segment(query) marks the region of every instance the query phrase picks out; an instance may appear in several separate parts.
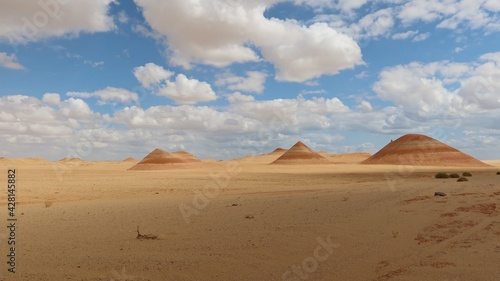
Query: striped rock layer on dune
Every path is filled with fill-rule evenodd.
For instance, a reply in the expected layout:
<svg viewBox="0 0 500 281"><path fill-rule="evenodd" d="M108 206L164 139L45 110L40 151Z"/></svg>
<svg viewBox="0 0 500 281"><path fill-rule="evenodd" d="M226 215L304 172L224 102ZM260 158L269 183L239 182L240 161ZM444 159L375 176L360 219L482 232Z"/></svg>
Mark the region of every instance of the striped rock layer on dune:
<svg viewBox="0 0 500 281"><path fill-rule="evenodd" d="M375 154L361 163L366 164L406 165L423 166L451 166L474 167L487 167L490 166L456 149L428 136L417 134L408 134L390 143Z"/></svg>
<svg viewBox="0 0 500 281"><path fill-rule="evenodd" d="M201 160L200 160L193 155L188 152L184 151L178 151L170 153L172 154L172 155L180 159L186 163L201 162Z"/></svg>
<svg viewBox="0 0 500 281"><path fill-rule="evenodd" d="M327 164L331 162L326 158L311 149L301 142L299 141L282 155L270 164L296 164L300 165L305 164Z"/></svg>
<svg viewBox="0 0 500 281"><path fill-rule="evenodd" d="M266 154L268 155L283 155L287 150L288 149L280 148L276 148L276 149L269 153Z"/></svg>
<svg viewBox="0 0 500 281"><path fill-rule="evenodd" d="M188 164L198 162L202 162L192 155L188 153L183 151L172 153L170 153L164 150L157 148L150 153L143 159L135 165L128 170L157 170L168 169L177 165L182 164Z"/></svg>

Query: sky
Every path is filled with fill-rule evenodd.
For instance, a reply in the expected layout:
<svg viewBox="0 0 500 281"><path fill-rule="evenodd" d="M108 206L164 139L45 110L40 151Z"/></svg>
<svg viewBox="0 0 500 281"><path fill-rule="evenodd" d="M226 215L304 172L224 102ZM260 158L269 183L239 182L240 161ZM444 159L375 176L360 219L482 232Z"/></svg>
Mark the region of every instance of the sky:
<svg viewBox="0 0 500 281"><path fill-rule="evenodd" d="M300 140L315 150L342 153L365 151L374 153L392 140L409 133L425 134L483 160L500 159L500 1L496 0L189 0L50 0L30 1L0 0L0 157L39 157L51 160L73 157L89 160L120 160L129 157L140 159L157 147L170 151L186 150L201 158L228 159L270 152L278 147L288 148Z"/></svg>

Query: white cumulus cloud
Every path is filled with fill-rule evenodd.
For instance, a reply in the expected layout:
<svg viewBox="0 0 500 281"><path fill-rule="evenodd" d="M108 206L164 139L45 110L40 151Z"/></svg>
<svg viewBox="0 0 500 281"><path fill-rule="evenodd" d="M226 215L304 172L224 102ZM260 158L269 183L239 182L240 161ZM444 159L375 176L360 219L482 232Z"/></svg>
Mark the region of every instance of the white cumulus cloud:
<svg viewBox="0 0 500 281"><path fill-rule="evenodd" d="M494 13L499 11L498 1L470 0L411 0L404 4L401 8L397 16L404 24L411 24L418 21L429 22L437 22L437 28L456 29L464 28L477 29L483 28L490 31L500 31L500 26L498 23L498 15Z"/></svg>
<svg viewBox="0 0 500 281"><path fill-rule="evenodd" d="M78 120L79 119L86 119L94 115L92 111L86 102L80 99L70 98L60 103L60 112L65 116L74 119Z"/></svg>
<svg viewBox="0 0 500 281"><path fill-rule="evenodd" d="M331 28L326 23L316 23L308 27L298 25L293 21L283 21L275 19L271 19L262 27L263 31L256 36L265 58L275 65L277 72L275 78L280 81L285 81L302 82L328 74L337 74L340 70L351 68L363 64L361 50L355 41L350 37Z"/></svg>
<svg viewBox="0 0 500 281"><path fill-rule="evenodd" d="M183 74L179 74L175 77L175 81L170 79L175 73L167 70L160 66L153 63L147 63L146 65L134 68L134 73L135 76L142 86L153 92L155 95L167 97L169 98L178 104L192 104L216 100L217 96L209 83L195 79L192 79Z"/></svg>
<svg viewBox="0 0 500 281"><path fill-rule="evenodd" d="M227 100L231 103L251 102L252 102L256 99L253 96L241 94L240 92L235 92L227 97Z"/></svg>
<svg viewBox="0 0 500 281"><path fill-rule="evenodd" d="M111 30L115 28L113 20L108 13L109 4L114 0L69 1L65 0L50 0L30 1L2 0L0 12L0 40L6 41L12 43L25 43L51 37L58 37L68 35L74 35L84 32L103 32Z"/></svg>
<svg viewBox="0 0 500 281"><path fill-rule="evenodd" d="M427 40L430 36L430 33L427 32L427 33L420 34L415 36L412 41L414 42L418 42Z"/></svg>
<svg viewBox="0 0 500 281"><path fill-rule="evenodd" d="M178 104L192 104L216 100L217 96L208 83L200 81L196 79L191 79L187 78L184 74L179 74L174 81L167 81L164 87L158 90L157 95L165 96L171 99Z"/></svg>
<svg viewBox="0 0 500 281"><path fill-rule="evenodd" d="M392 36L392 39L397 40L404 40L413 37L419 33L418 31L411 30L409 31L404 32L400 33L397 33Z"/></svg>
<svg viewBox="0 0 500 281"><path fill-rule="evenodd" d="M476 62L466 63L457 63L446 61L433 62L425 64L417 62L388 68L382 71L378 80L373 87L379 98L392 101L397 105L404 109L406 113L423 118L445 118L449 117L460 118L486 113L493 117L500 112L500 81L500 53L491 53L481 56Z"/></svg>
<svg viewBox="0 0 500 281"><path fill-rule="evenodd" d="M350 112L350 109L337 98L333 98L329 99L321 97L314 97L311 99L306 99L300 95L294 99L281 99L257 101L252 101L243 99L233 100L228 111L239 114L247 118L258 120L267 126L278 122L283 128L279 129L285 132L298 132L303 130L322 129L332 128L337 125L332 121L332 116Z"/></svg>
<svg viewBox="0 0 500 281"><path fill-rule="evenodd" d="M253 71L246 71L247 77L237 76L230 73L227 73L219 76L215 84L218 86L225 86L230 90L246 92L261 93L264 91L264 85L267 75L265 72Z"/></svg>
<svg viewBox="0 0 500 281"><path fill-rule="evenodd" d="M364 100L358 105L358 109L362 111L363 112L369 112L373 111L373 108L370 102Z"/></svg>
<svg viewBox="0 0 500 281"><path fill-rule="evenodd" d="M133 102L137 102L139 98L138 94L129 91L125 89L112 87L107 87L104 89L89 93L87 92L67 92L67 96L73 97L84 98L89 98L94 97L99 99L99 104L107 104L117 102L124 104L132 103Z"/></svg>
<svg viewBox="0 0 500 281"><path fill-rule="evenodd" d="M24 66L19 63L18 64L17 58L15 54L10 54L10 55L4 52L0 52L0 67L4 67L10 69L17 70L21 70L25 69Z"/></svg>
<svg viewBox="0 0 500 281"><path fill-rule="evenodd" d="M308 26L304 26L293 20L266 19L263 13L277 1L233 1L227 0L211 1L181 0L166 1L150 0L136 0L137 4L143 8L144 15L147 21L155 31L166 36L170 54L171 63L188 68L193 64L206 64L222 67L237 63L262 60L254 48L260 49L265 59L273 64L277 70L277 80L301 82L324 75L335 74L344 69L351 68L362 63L361 50L355 41L347 35L340 33L324 24L318 23Z"/></svg>
<svg viewBox="0 0 500 281"><path fill-rule="evenodd" d="M60 95L56 93L47 93L43 95L42 100L44 102L47 104L52 105L59 106L61 102Z"/></svg>
<svg viewBox="0 0 500 281"><path fill-rule="evenodd" d="M139 82L140 82L143 87L148 88L153 85L158 84L170 78L174 73L165 69L161 66L157 65L153 63L148 63L143 66L141 66L134 68L134 75Z"/></svg>
<svg viewBox="0 0 500 281"><path fill-rule="evenodd" d="M391 31L394 25L393 10L389 8L383 9L367 15L362 18L357 24L352 26L351 28L354 28L354 32L358 38L362 36L373 37L385 36Z"/></svg>
<svg viewBox="0 0 500 281"><path fill-rule="evenodd" d="M294 0L295 4L300 5L307 5L316 8L335 8L343 11L344 12L350 12L353 10L359 9L369 2L366 0L339 0L335 1L329 0Z"/></svg>

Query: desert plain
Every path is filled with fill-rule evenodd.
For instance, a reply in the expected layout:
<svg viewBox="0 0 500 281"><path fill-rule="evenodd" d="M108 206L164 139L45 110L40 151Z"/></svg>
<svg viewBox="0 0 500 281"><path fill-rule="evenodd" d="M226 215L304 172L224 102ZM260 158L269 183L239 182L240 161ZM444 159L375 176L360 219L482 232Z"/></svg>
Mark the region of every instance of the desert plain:
<svg viewBox="0 0 500 281"><path fill-rule="evenodd" d="M369 156L365 154L329 155L330 163L270 165L286 150L227 161L204 161L157 170L128 170L138 163L132 159L125 161L87 161L72 159L52 162L41 159L0 159L5 182L8 169L16 169L17 187L16 274L7 272L8 234L4 226L0 232L1 280L264 280L283 280L422 281L500 280L500 225L498 204L500 197L500 161L485 161L491 166L477 167L395 165L367 165L359 163ZM435 179L436 172L461 173L466 171L472 174L464 183L454 179ZM0 221L7 225L7 196L4 189L0 200L2 209ZM434 192L444 192L447 196L434 196Z"/></svg>

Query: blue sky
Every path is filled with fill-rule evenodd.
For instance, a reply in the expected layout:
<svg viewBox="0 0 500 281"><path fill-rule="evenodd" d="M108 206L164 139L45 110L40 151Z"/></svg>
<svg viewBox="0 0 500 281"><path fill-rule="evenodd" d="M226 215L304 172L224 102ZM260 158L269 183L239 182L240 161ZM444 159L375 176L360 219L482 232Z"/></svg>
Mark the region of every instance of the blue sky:
<svg viewBox="0 0 500 281"><path fill-rule="evenodd" d="M277 147L289 147L300 139L314 149L340 153L360 151L375 152L391 140L408 133L427 134L481 159L500 159L500 3L495 0L384 0L380 1L226 0L207 1L181 0L89 1L45 0L22 3L12 0L0 0L0 155L7 157L42 157L53 161L67 156L91 160L141 158L157 146L172 151L187 150L202 158L226 159L268 152Z"/></svg>

